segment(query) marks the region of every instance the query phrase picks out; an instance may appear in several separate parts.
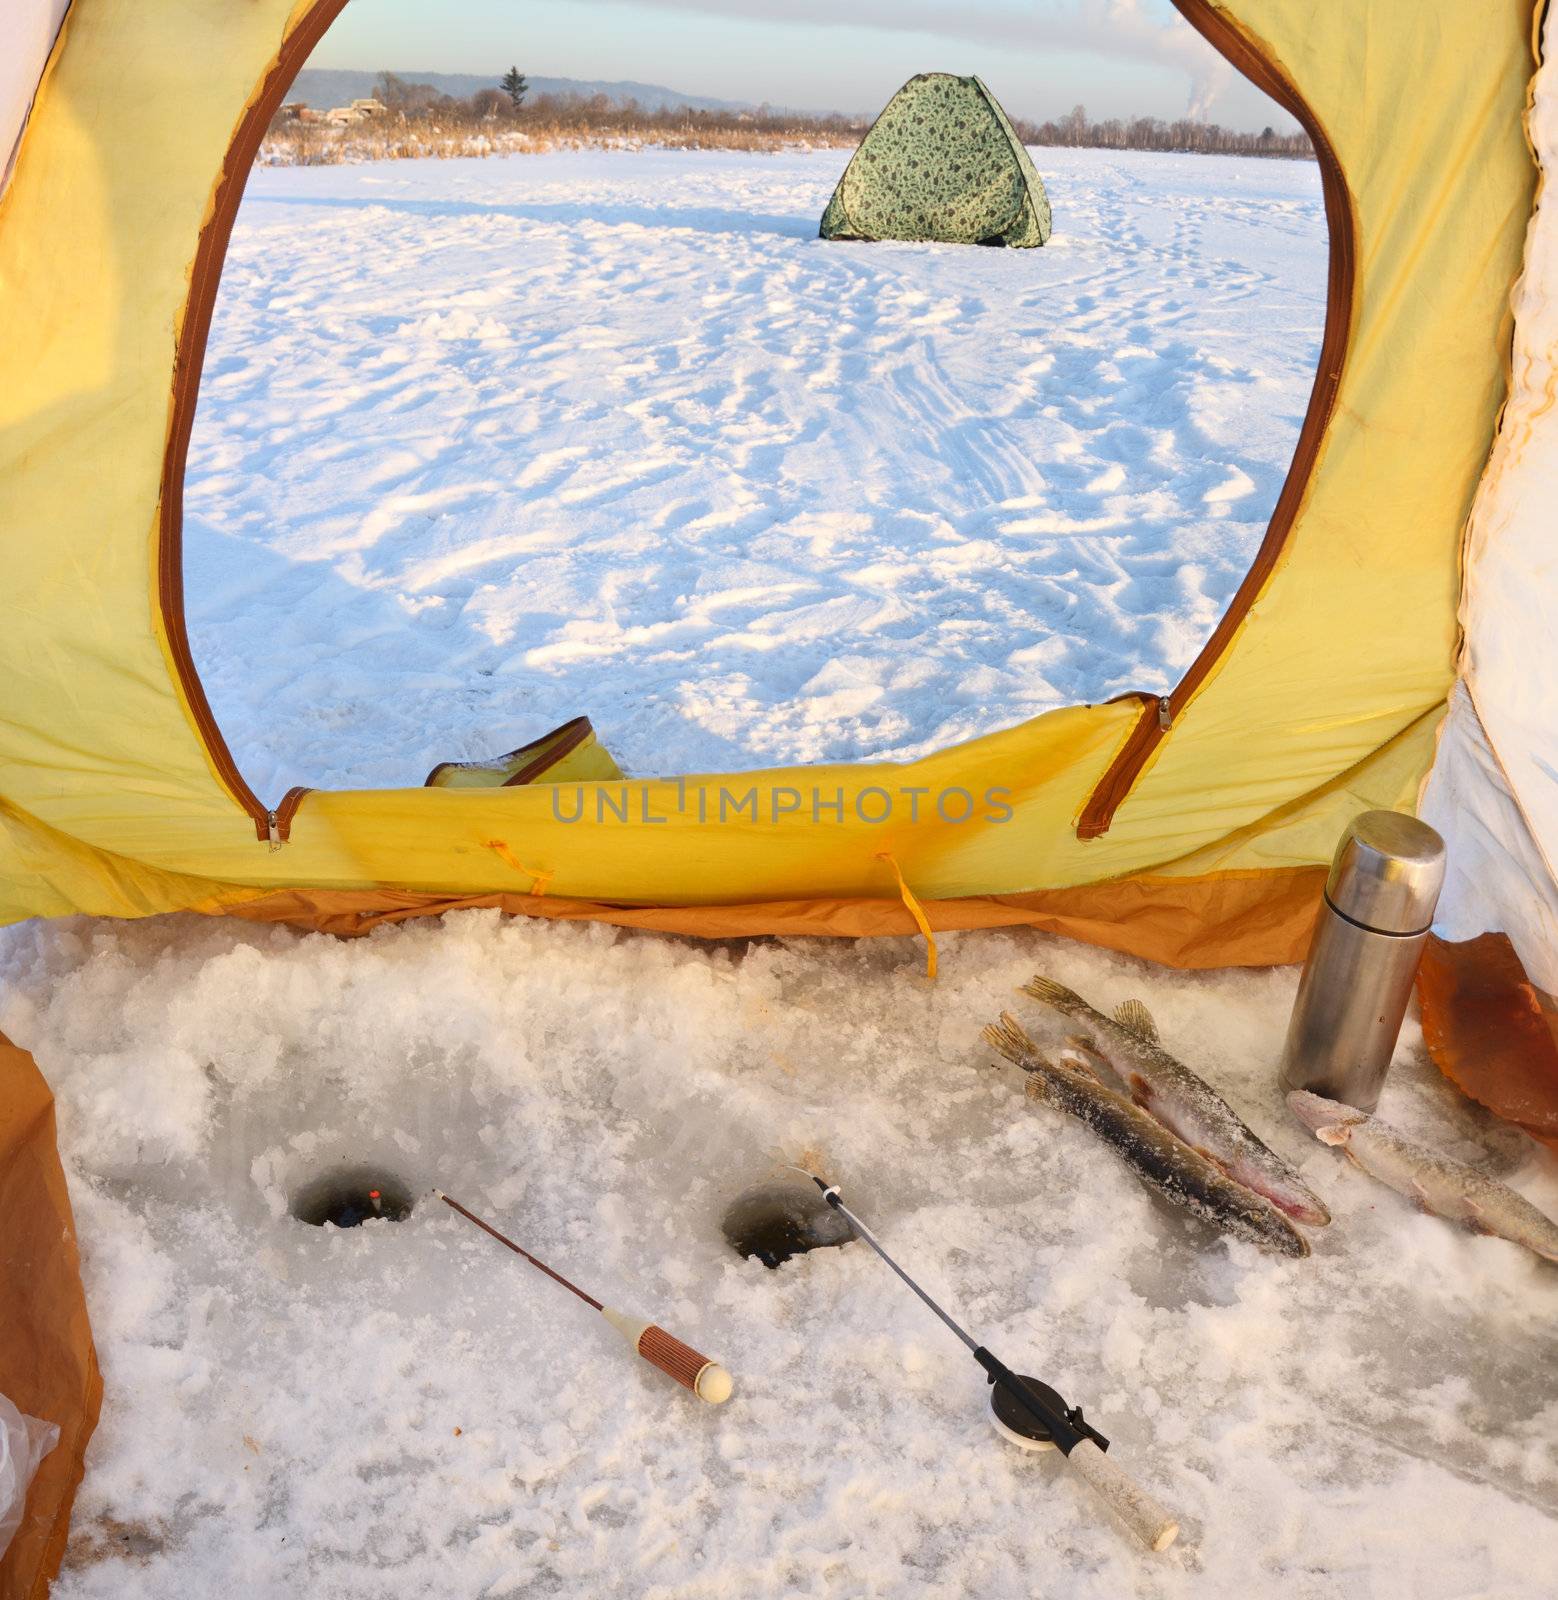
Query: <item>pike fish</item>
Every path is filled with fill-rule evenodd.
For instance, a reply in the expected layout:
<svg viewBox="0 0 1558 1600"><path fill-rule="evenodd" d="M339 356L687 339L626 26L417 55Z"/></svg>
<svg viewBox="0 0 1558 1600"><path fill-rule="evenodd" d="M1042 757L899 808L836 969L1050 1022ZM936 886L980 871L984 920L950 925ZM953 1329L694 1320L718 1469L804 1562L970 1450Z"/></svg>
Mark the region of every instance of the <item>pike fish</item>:
<svg viewBox="0 0 1558 1600"><path fill-rule="evenodd" d="M1341 1148L1356 1166L1416 1202L1424 1210L1518 1244L1551 1261L1558 1261L1558 1221L1554 1221L1509 1187L1402 1134L1367 1113L1306 1091L1289 1093L1289 1109L1324 1143Z"/></svg>
<svg viewBox="0 0 1558 1600"><path fill-rule="evenodd" d="M1289 1163L1267 1147L1209 1085L1162 1047L1154 1019L1141 1000L1127 1000L1112 1018L1096 1010L1072 990L1040 975L1020 991L1083 1023L1088 1035L1067 1041L1110 1069L1126 1086L1132 1099L1182 1140L1206 1156L1234 1180L1264 1196L1294 1220L1316 1227L1330 1222L1329 1212Z"/></svg>
<svg viewBox="0 0 1558 1600"><path fill-rule="evenodd" d="M1230 1178L1219 1166L1181 1140L1131 1100L1102 1083L1089 1067L1054 1061L1044 1056L1018 1023L1005 1012L998 1023L984 1028L982 1038L1003 1056L1026 1072L1028 1094L1076 1117L1115 1149L1137 1175L1171 1201L1228 1233L1268 1250L1294 1257L1309 1256L1309 1243L1273 1203Z"/></svg>

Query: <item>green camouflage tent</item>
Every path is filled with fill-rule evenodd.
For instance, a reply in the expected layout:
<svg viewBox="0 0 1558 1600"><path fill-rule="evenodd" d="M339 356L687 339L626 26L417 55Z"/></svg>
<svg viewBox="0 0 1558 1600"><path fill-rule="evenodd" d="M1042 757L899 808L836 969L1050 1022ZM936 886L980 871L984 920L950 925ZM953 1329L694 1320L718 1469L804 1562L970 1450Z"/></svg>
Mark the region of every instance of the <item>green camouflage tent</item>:
<svg viewBox="0 0 1558 1600"><path fill-rule="evenodd" d="M826 239L886 239L1040 246L1051 236L1051 211L1043 183L999 103L979 78L929 72L912 78L889 101L848 165L823 215L819 234Z"/></svg>

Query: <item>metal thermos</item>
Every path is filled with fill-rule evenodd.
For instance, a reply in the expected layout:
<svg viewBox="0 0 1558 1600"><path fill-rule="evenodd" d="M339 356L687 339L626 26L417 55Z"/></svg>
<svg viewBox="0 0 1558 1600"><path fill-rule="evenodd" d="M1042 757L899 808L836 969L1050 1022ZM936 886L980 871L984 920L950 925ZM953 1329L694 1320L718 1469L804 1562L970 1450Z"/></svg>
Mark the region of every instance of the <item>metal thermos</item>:
<svg viewBox="0 0 1558 1600"><path fill-rule="evenodd" d="M1376 809L1362 814L1347 827L1335 854L1288 1031L1280 1076L1287 1089L1307 1090L1367 1111L1374 1110L1393 1054L1444 877L1445 845L1436 830L1409 815Z"/></svg>

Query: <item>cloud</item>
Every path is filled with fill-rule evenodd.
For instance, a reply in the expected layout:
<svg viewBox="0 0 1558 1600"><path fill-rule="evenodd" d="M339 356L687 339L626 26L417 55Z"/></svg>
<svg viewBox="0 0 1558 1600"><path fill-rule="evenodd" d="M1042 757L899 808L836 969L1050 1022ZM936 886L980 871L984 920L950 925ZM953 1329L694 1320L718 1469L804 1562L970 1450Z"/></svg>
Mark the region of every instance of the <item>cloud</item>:
<svg viewBox="0 0 1558 1600"><path fill-rule="evenodd" d="M1054 0L1046 7L1033 0L1014 5L990 0L794 0L776 6L772 0L635 0L637 5L765 23L821 27L848 27L917 34L1027 51L1056 47L1131 58L1183 72L1189 78L1188 116L1203 120L1233 74L1229 63L1176 13L1157 21L1141 0Z"/></svg>

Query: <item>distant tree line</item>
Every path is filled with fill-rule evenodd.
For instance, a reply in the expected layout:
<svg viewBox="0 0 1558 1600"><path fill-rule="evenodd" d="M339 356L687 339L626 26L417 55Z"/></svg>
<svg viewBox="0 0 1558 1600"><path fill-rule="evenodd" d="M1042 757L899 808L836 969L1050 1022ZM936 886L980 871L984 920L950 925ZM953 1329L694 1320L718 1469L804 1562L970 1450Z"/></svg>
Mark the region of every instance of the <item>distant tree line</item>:
<svg viewBox="0 0 1558 1600"><path fill-rule="evenodd" d="M1279 133L1269 126L1257 133L1228 129L1217 124L1181 119L1169 123L1153 117L1091 121L1082 105L1077 105L1065 118L1037 123L1014 118L1014 127L1023 143L1034 146L1228 154L1313 159L1313 145L1306 132Z"/></svg>
<svg viewBox="0 0 1558 1600"><path fill-rule="evenodd" d="M493 123L544 132L605 132L644 135L749 132L775 138L811 138L827 143L858 142L868 124L836 114L824 116L776 111L767 105L748 111L696 108L684 105L647 107L634 100L618 101L604 95L540 94L531 91L523 74L514 66L502 77L499 87L479 90L468 98L453 97L385 71L379 74L373 93L389 112L408 122L434 122L454 128Z"/></svg>
<svg viewBox="0 0 1558 1600"><path fill-rule="evenodd" d="M752 110L699 109L684 105L649 107L632 100L535 93L517 67L511 67L495 85L458 98L390 72L379 73L372 97L385 109L371 118L372 128L343 132L280 117L272 129L274 158L302 162L340 160L342 138L369 154L452 154L492 148L538 148L617 141L689 148L772 149L791 144L853 146L870 126L866 119L785 111L765 105ZM1306 133L1243 132L1189 119L1168 122L1152 117L1093 121L1080 104L1064 117L1036 123L1018 118L1013 125L1024 143L1035 146L1313 158L1313 148Z"/></svg>

